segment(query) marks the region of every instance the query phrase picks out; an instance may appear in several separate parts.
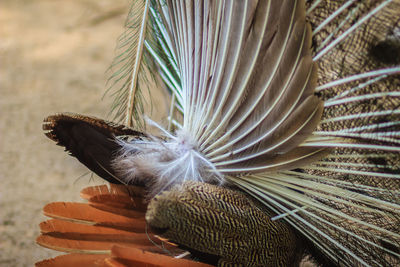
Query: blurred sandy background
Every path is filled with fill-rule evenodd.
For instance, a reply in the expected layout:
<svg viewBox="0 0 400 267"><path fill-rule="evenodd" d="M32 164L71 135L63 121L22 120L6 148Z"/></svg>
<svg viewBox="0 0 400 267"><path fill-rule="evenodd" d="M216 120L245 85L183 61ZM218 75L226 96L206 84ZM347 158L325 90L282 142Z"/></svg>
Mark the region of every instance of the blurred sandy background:
<svg viewBox="0 0 400 267"><path fill-rule="evenodd" d="M85 186L101 182L91 180L87 170L43 135L41 125L44 117L57 112L70 111L104 118L110 108L110 99L100 100L104 92L106 77L105 72L112 60L117 37L123 32L123 25L128 8L129 0L72 0L68 1L46 0L1 0L0 5L0 198L0 266L31 266L38 260L58 254L36 245L35 239L39 232L38 224L46 218L41 213L42 206L51 201L68 201L79 200L79 191Z"/></svg>

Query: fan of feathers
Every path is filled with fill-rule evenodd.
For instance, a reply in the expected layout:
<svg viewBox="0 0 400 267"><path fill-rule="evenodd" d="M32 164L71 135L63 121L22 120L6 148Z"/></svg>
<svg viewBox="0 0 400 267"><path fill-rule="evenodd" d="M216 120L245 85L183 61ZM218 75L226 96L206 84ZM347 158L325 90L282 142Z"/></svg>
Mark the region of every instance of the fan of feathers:
<svg viewBox="0 0 400 267"><path fill-rule="evenodd" d="M119 54L112 63L108 91L115 99L113 107L114 123L78 114L57 114L46 118L43 125L46 135L110 184L85 188L81 193L86 203L50 203L43 210L51 219L40 225L42 233L37 240L40 245L69 253L37 263L38 266L298 266L307 260L323 266L400 266L400 0L343 0L339 1L303 0L220 1L202 0L135 0L132 4L126 23L126 30L119 40ZM152 121L143 114L144 93L154 91L153 84L167 92L170 109L162 122ZM158 133L148 134L148 126L154 126Z"/></svg>

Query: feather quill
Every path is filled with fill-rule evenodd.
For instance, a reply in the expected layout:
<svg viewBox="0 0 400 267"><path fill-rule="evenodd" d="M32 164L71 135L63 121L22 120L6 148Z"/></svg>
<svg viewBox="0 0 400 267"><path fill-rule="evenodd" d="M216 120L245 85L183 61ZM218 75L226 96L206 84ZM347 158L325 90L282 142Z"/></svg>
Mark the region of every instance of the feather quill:
<svg viewBox="0 0 400 267"><path fill-rule="evenodd" d="M114 101L112 110L115 114L114 116L117 121L124 121L125 125L129 127L133 126L135 121L135 128L142 128L144 122L143 117L143 105L142 90L149 87L150 79L152 79L151 73L151 62L146 58L145 43L145 39L149 40L153 35L151 21L149 18L150 14L150 0L135 0L132 5L125 25L126 30L121 36L117 47L120 54L114 60L110 68L111 74L108 80L109 85L107 92L113 90Z"/></svg>
<svg viewBox="0 0 400 267"><path fill-rule="evenodd" d="M133 109L137 86L139 69L141 64L142 57L146 32L148 17L149 10L150 0L146 0L144 4L144 8L142 18L142 22L141 22L139 38L137 46L137 51L135 57L134 68L132 72L131 83L129 87L128 100L127 112L126 116L125 125L132 126L132 119Z"/></svg>

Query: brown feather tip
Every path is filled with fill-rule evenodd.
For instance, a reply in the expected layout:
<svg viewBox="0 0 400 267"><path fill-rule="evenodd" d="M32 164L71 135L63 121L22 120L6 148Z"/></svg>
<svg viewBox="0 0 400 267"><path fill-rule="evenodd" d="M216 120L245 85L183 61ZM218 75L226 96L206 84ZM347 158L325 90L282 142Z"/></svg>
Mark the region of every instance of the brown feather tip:
<svg viewBox="0 0 400 267"><path fill-rule="evenodd" d="M54 139L50 137L56 134L55 131L56 127L64 123L83 123L91 126L99 130L104 134L112 134L116 136L123 135L144 136L144 134L140 132L134 130L126 126L103 120L92 116L87 116L79 114L71 113L65 112L67 113L59 113L46 117L43 121L42 129L44 130L46 135L48 136L47 133L51 131L49 138L55 141L59 141L56 138Z"/></svg>
<svg viewBox="0 0 400 267"><path fill-rule="evenodd" d="M115 139L118 137L123 138L128 136L134 139L140 139L145 135L127 127L93 117L69 113L61 113L45 118L42 127L47 137L56 142L57 145L64 147L68 153L76 158L89 169L104 179L112 183L121 183L111 164L115 155L122 148Z"/></svg>

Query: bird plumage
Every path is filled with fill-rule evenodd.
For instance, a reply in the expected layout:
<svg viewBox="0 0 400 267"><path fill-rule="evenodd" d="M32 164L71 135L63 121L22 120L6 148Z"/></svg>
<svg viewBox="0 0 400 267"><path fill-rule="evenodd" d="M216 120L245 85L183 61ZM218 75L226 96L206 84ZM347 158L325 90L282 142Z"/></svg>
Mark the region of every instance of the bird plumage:
<svg viewBox="0 0 400 267"><path fill-rule="evenodd" d="M146 47L145 55L153 60L152 70L165 84L172 96L171 107L167 130L152 121L160 130L160 137L135 133L133 138L126 138L130 133L112 128L106 136L109 151L103 160L94 160L96 168L92 168L80 159L89 169L107 176L111 180L127 184L144 183L148 185L152 196L190 181L214 183L220 186L235 186L260 202L273 214L272 221L285 221L332 263L345 266L362 265L394 265L399 262L400 222L400 197L399 82L400 62L397 57L400 40L400 23L395 18L400 12L400 2L396 0L374 1L298 1L172 1L152 2L147 10L153 36L140 44ZM393 59L386 57L383 51L389 47L393 52ZM46 128L52 136L59 136L54 126ZM77 153L63 141L63 145L79 158ZM54 125L62 120L55 117ZM87 157L97 158L96 152Z"/></svg>
<svg viewBox="0 0 400 267"><path fill-rule="evenodd" d="M36 241L41 245L51 249L71 253L36 263L36 266L133 266L193 266L206 267L211 265L193 262L187 259L172 258L170 255L179 255L184 252L175 245L160 239L146 227L145 214L148 203L144 198L145 192L144 188L139 186L126 186L111 184L109 185L87 187L81 191L81 196L89 202L87 203L55 202L46 205L43 210L45 215L52 218L40 224L41 234Z"/></svg>

